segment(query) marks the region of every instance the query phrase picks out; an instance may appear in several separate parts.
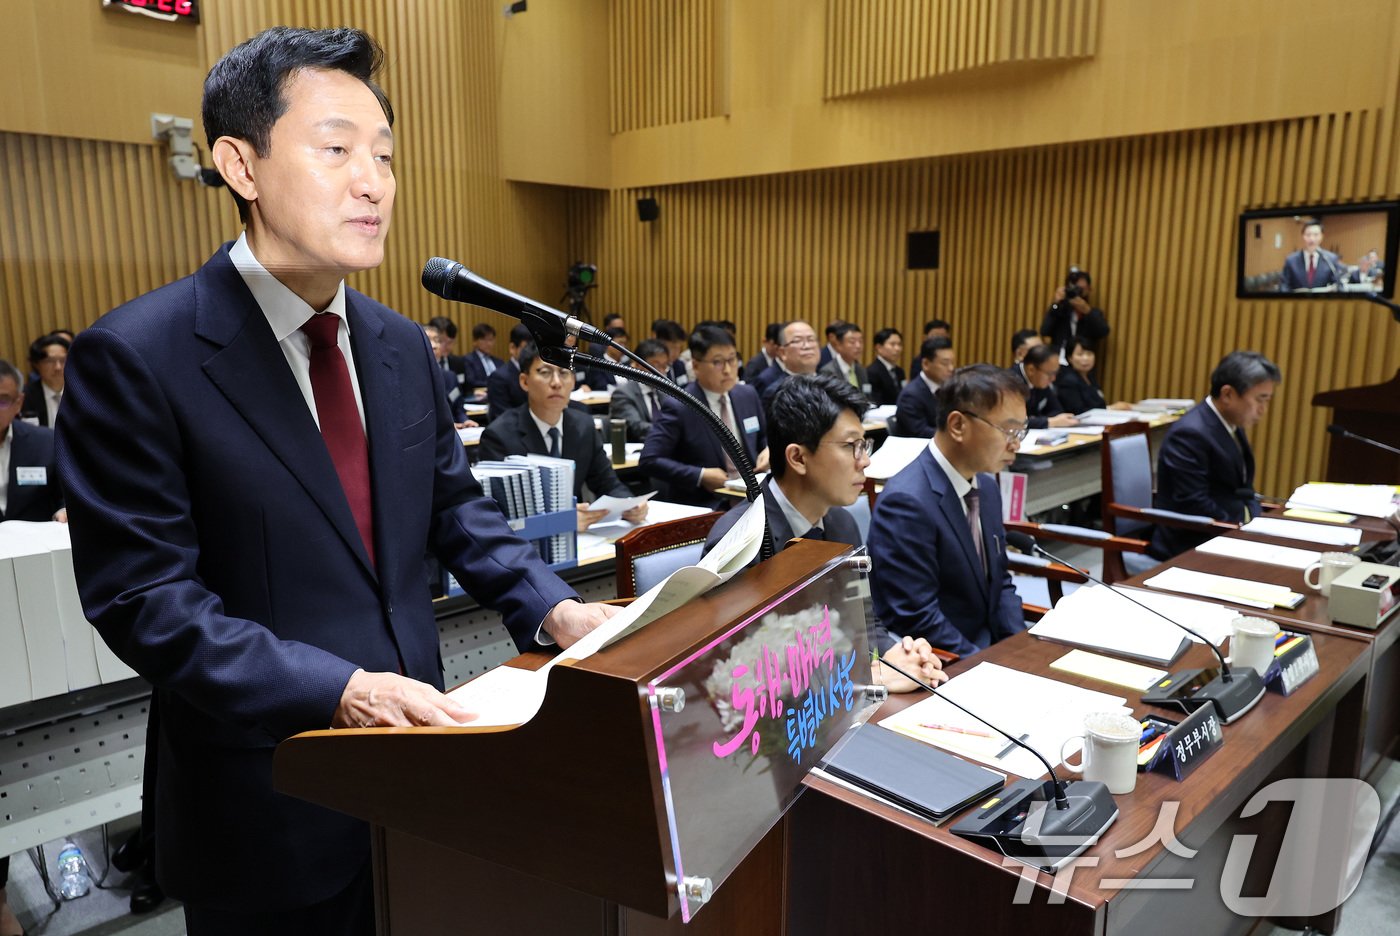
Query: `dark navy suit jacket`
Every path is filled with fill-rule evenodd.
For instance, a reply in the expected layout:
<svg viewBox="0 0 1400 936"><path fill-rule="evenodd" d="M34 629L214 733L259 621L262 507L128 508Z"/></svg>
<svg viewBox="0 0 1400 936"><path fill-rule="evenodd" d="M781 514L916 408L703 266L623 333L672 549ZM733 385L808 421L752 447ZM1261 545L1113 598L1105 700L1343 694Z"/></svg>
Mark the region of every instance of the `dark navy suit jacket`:
<svg viewBox="0 0 1400 936"><path fill-rule="evenodd" d="M1097 408L1105 408L1107 403L1098 384L1085 378L1072 368L1062 366L1058 373L1055 385L1057 395L1061 404L1066 412L1078 414Z"/></svg>
<svg viewBox="0 0 1400 936"><path fill-rule="evenodd" d="M1033 429L1047 429L1049 417L1063 414L1065 409L1057 393L1053 382L1045 388L1039 389L1030 386L1023 370L1023 365L1017 363L1008 370L1028 388L1027 410L1028 414L1027 427Z"/></svg>
<svg viewBox="0 0 1400 936"><path fill-rule="evenodd" d="M869 535L869 549L872 560L872 590L876 618L894 635L926 638L932 646L967 656L1025 628L1020 599L1015 591L1006 560L1005 533L998 485L992 475L977 474L980 519L989 574L982 572L963 507L952 491L948 477L928 450L890 480L876 502Z"/></svg>
<svg viewBox="0 0 1400 936"><path fill-rule="evenodd" d="M668 486L661 499L684 504L724 507L733 503L732 499L710 493L697 483L702 469L708 467L723 467L724 449L704 418L674 399L667 398L662 404L660 414L653 422L640 457L640 468L652 481ZM729 394L740 442L753 460L767 444L765 415L753 388L737 383ZM701 384L697 381L683 389L708 407Z"/></svg>
<svg viewBox="0 0 1400 936"><path fill-rule="evenodd" d="M528 398L527 392L519 384L520 369L516 362L511 360L498 367L487 380L486 385L488 389L488 420L494 420L509 410L524 404Z"/></svg>
<svg viewBox="0 0 1400 936"><path fill-rule="evenodd" d="M1206 403L1202 402L1189 411L1168 430L1158 455L1155 507L1232 522L1241 522L1262 512L1262 507L1253 491L1255 464L1251 447L1243 429L1236 430L1240 444L1236 446L1225 426ZM1158 558L1166 559L1193 548L1215 534L1158 526L1154 530L1149 551Z"/></svg>
<svg viewBox="0 0 1400 936"><path fill-rule="evenodd" d="M746 384L754 389L762 400L769 385L785 376L786 372L775 362L752 378L747 379Z"/></svg>
<svg viewBox="0 0 1400 936"><path fill-rule="evenodd" d="M42 381L36 378L30 381L24 388L23 398L24 400L19 419L36 419L39 426L53 428L49 426L47 402Z"/></svg>
<svg viewBox="0 0 1400 936"><path fill-rule="evenodd" d="M893 404L897 403L902 384L905 379L902 367L896 366L893 373L877 358L871 362L866 368L871 388L870 403L875 406Z"/></svg>
<svg viewBox="0 0 1400 936"><path fill-rule="evenodd" d="M63 501L55 464L54 430L44 427L35 427L16 418L8 429L11 436L6 508L0 511L0 520L17 520L39 522L49 521L63 505ZM45 468L44 484L18 483L18 468Z"/></svg>
<svg viewBox="0 0 1400 936"><path fill-rule="evenodd" d="M1305 260L1303 251L1296 251L1287 255L1284 263L1280 285L1280 291L1290 291L1300 288L1314 288L1332 285L1338 282L1332 271L1332 266L1336 266L1337 270L1345 279L1346 273L1337 254L1329 251L1319 249L1312 283L1308 282Z"/></svg>
<svg viewBox="0 0 1400 936"><path fill-rule="evenodd" d="M230 260L226 244L196 273L121 306L87 329L73 345L56 448L60 478L68 504L76 574L85 614L116 654L154 685L158 712L156 824L157 879L171 896L219 909L278 911L326 899L342 890L370 856L365 823L272 790L273 746L294 733L329 727L346 683L356 669L396 672L441 688L443 681L438 632L426 578L425 554L430 551L485 605L500 610L518 648L529 648L541 620L557 602L576 597L507 526L494 502L483 496L449 416L436 365L421 327L348 287L345 304L367 428L376 564L370 562L328 451L267 321Z"/></svg>
<svg viewBox="0 0 1400 936"><path fill-rule="evenodd" d="M863 545L855 518L844 507L833 507L824 516L821 523L825 540L843 543L857 547ZM781 550L795 537L785 514L769 490L772 483L771 477L764 481L761 489L764 495L765 516L775 549ZM750 501L744 500L717 519L706 539L703 553L708 553L738 521L750 506Z"/></svg>
<svg viewBox="0 0 1400 936"><path fill-rule="evenodd" d="M574 495L583 501L585 481L593 496L610 495L630 497L632 492L620 482L604 449L591 415L576 408L566 407L563 414L561 440L561 456L576 462ZM548 454L548 448L526 405L508 411L488 425L480 438L479 453L483 460L503 460L507 455Z"/></svg>
<svg viewBox="0 0 1400 936"><path fill-rule="evenodd" d="M461 376L464 393L469 397L476 388L488 386L488 375L485 366L477 352L473 350L467 354L453 359L458 364L455 368ZM492 355L490 357L498 370L505 364L502 360Z"/></svg>
<svg viewBox="0 0 1400 936"><path fill-rule="evenodd" d="M922 376L916 374L900 392L897 399L895 435L909 437L932 438L937 426L938 410L934 394L930 391Z"/></svg>

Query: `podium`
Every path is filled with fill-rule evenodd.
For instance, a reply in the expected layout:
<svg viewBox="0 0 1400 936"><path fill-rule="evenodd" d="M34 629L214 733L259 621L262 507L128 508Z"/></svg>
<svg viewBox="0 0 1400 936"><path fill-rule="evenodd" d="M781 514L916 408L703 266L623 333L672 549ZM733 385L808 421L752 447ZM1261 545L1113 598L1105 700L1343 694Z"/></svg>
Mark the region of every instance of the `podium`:
<svg viewBox="0 0 1400 936"><path fill-rule="evenodd" d="M370 824L379 935L479 932L619 933L771 933L782 929L785 849L780 819L799 794L803 777L851 727L870 715L884 690L869 685L866 559L842 544L804 540L583 661L550 669L544 704L529 722L508 728L354 729L303 733L278 746L273 777L278 790L362 819Z"/></svg>
<svg viewBox="0 0 1400 936"><path fill-rule="evenodd" d="M1333 408L1334 412L1333 422L1354 433L1396 447L1400 447L1400 370L1391 380L1382 384L1323 392L1313 395L1313 406ZM1400 484L1400 456L1393 455L1357 441L1335 436L1330 441L1325 480L1331 482Z"/></svg>

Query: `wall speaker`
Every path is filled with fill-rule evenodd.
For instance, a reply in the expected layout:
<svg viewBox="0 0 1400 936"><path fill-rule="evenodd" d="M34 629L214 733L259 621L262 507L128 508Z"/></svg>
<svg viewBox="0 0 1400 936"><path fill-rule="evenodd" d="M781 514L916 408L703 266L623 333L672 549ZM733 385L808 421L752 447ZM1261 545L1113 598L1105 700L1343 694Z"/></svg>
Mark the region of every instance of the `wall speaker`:
<svg viewBox="0 0 1400 936"><path fill-rule="evenodd" d="M930 270L939 268L940 254L940 231L910 231L907 236L907 270Z"/></svg>
<svg viewBox="0 0 1400 936"><path fill-rule="evenodd" d="M648 197L637 199L637 209L639 220L643 222L652 222L658 219L660 211L658 202L653 198Z"/></svg>

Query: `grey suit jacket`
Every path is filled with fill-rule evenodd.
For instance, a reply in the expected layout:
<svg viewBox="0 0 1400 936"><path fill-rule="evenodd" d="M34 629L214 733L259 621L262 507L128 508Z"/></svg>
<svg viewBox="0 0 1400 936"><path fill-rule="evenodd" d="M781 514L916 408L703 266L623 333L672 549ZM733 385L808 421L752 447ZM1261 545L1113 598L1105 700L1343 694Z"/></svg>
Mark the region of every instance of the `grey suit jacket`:
<svg viewBox="0 0 1400 936"><path fill-rule="evenodd" d="M871 390L868 372L864 365L857 362L852 365L855 371L858 387L862 393L869 397ZM842 370L839 363L834 359L819 368L819 372L829 374L843 381L847 380L846 374Z"/></svg>
<svg viewBox="0 0 1400 936"><path fill-rule="evenodd" d="M627 432L628 440L634 442L644 442L651 427L651 413L646 401L642 383L630 380L615 385L609 408L609 418L614 419L624 419L627 423ZM663 398L659 392L652 391L659 407Z"/></svg>

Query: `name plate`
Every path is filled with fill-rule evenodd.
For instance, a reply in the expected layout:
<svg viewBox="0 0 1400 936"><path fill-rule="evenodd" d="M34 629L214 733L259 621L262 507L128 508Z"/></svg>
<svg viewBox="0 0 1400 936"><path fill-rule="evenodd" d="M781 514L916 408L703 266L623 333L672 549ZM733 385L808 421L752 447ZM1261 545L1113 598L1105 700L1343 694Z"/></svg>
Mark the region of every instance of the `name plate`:
<svg viewBox="0 0 1400 936"><path fill-rule="evenodd" d="M1203 705L1168 732L1158 748L1157 753L1144 769L1148 772L1162 773L1173 777L1178 781L1182 780L1223 744L1223 733L1213 705Z"/></svg>
<svg viewBox="0 0 1400 936"><path fill-rule="evenodd" d="M1283 631L1275 649L1275 662L1270 666L1266 679L1266 685L1269 690L1287 696L1319 673L1320 667L1313 640L1309 635Z"/></svg>

